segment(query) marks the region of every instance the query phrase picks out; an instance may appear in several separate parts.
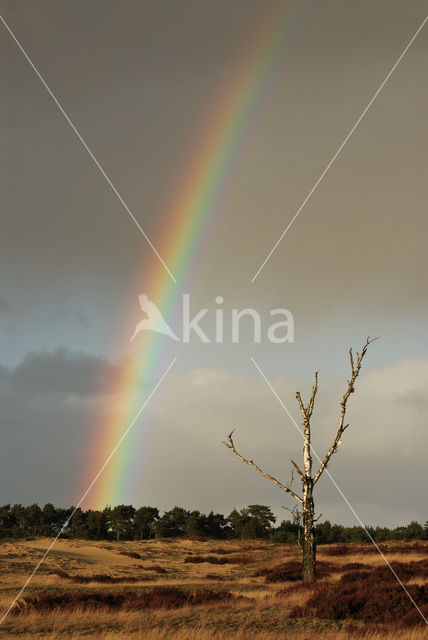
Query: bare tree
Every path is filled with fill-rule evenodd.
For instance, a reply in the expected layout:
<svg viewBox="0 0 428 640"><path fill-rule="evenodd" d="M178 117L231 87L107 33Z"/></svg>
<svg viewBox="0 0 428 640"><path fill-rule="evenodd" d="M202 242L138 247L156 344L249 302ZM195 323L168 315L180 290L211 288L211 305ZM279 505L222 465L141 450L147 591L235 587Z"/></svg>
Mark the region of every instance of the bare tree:
<svg viewBox="0 0 428 640"><path fill-rule="evenodd" d="M288 486L283 484L271 475L266 473L252 460L247 459L237 451L232 437L234 430L229 434L227 441L222 441L241 461L253 467L259 474L275 483L281 489L293 497L300 504L303 527L303 533L300 545L302 549L303 568L303 579L307 581L315 580L316 570L315 515L313 493L314 487L327 467L332 456L336 452L342 441L343 433L349 425L345 423L345 418L348 399L355 390L355 383L360 372L363 359L369 346L375 339L367 338L361 352L357 352L355 358L351 347L349 351L351 370L351 378L347 382L347 388L340 403L339 422L337 432L332 444L314 475L312 475L311 420L318 388L318 372L315 373L315 378L309 402L305 405L298 390L296 394L297 400L303 420L303 437L304 441L303 454L303 471L295 461L291 460L292 465L297 472L302 484L302 496L295 493L291 486L291 481Z"/></svg>

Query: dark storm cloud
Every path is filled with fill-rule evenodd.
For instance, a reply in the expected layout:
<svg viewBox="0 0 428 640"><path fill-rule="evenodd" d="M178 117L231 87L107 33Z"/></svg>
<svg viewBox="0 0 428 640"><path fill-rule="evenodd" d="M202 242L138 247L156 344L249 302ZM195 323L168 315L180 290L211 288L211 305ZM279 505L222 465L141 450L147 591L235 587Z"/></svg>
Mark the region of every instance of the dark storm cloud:
<svg viewBox="0 0 428 640"><path fill-rule="evenodd" d="M109 363L105 359L81 352L71 352L63 348L50 353L46 352L35 352L27 354L22 362L14 369L1 368L0 379L4 390L23 398L28 394L48 395L53 394L74 395L84 398L93 397L106 392L107 388L105 382L109 377L118 373L120 366Z"/></svg>
<svg viewBox="0 0 428 640"><path fill-rule="evenodd" d="M20 500L25 503L36 500L70 504L76 501L79 480L85 466L95 422L105 415L114 402L114 388L107 384L127 367L132 366L130 362L115 363L81 352L70 352L64 348L51 352L35 352L27 354L21 363L13 369L0 365L0 429L2 433L2 445L0 455L0 464L2 471L2 486L0 501Z"/></svg>

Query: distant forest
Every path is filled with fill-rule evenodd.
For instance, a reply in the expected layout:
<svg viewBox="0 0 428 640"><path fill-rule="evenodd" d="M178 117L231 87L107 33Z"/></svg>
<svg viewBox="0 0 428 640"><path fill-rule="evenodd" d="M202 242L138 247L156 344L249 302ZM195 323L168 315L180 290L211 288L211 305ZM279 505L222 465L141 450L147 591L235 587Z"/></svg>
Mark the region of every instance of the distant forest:
<svg viewBox="0 0 428 640"><path fill-rule="evenodd" d="M201 538L232 539L263 538L278 543L297 543L299 535L300 525L296 517L283 521L278 525L270 507L263 505L251 505L239 511L235 509L227 516L212 511L207 515L197 511L190 511L177 506L161 515L157 507L143 506L137 509L130 505L120 505L112 508L107 506L103 511L57 508L48 502L44 507L34 504L25 507L19 504L0 506L0 538L24 538L42 536L55 537L65 525L62 537L92 540L142 540L190 536ZM325 521L316 525L316 538L318 544L354 542L368 542L368 537L363 528L358 526L348 527ZM422 525L414 521L409 524L391 529L384 527L368 527L370 534L375 541L417 539L428 540L428 522Z"/></svg>

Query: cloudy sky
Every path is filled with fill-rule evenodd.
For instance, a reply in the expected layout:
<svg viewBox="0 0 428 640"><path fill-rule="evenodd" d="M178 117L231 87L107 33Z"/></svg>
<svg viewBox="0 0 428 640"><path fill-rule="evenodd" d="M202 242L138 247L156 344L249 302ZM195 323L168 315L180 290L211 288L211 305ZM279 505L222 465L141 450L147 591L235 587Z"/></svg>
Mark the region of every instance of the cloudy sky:
<svg viewBox="0 0 428 640"><path fill-rule="evenodd" d="M350 427L329 470L364 523L393 524L428 519L425 506L428 386L426 207L427 195L427 31L423 29L326 176L253 284L251 279L422 22L426 8L424 1L289 1L224 0L68 2L0 0L0 12L155 246L164 247L172 212L165 207L180 179L231 77L264 28L286 12L282 38L256 90L251 112L235 144L221 193L209 214L205 232L189 250L189 275L172 288L175 305L168 319L180 333L180 295L190 292L192 309L209 308L203 327L212 337L216 295L224 298L225 343L175 343L165 336L158 362L140 379L141 405L174 355L177 361L134 428L127 472L134 482L124 483L121 502L226 511L255 502L271 505L279 516L290 503L277 489L235 459L219 442L234 426L241 451L285 482L289 477L289 459L300 456L302 439L250 359L252 355L298 422L294 391L308 392L315 368L320 370L319 404L313 422L315 450L322 456L335 432L340 398L349 373L348 347L360 348L368 334L382 337L370 347L349 412ZM91 438L94 421L118 404L126 406L130 398L104 383L123 369L141 366L141 343L128 341L140 316L136 294L143 290L156 301L155 275L163 267L107 183L4 26L0 25L1 88L1 157L0 420L2 436L0 502L76 504L90 447L106 445ZM356 519L326 476L317 489L318 511L331 521L353 524ZM256 308L263 319L263 340L255 345L247 326L238 345L230 341L230 309ZM294 344L271 345L265 338L270 309L287 307L294 316Z"/></svg>

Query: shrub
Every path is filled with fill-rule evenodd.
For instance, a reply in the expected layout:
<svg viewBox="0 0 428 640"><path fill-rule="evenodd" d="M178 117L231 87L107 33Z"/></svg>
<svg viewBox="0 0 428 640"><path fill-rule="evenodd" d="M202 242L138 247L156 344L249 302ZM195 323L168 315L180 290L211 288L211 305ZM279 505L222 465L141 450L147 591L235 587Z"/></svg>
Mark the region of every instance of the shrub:
<svg viewBox="0 0 428 640"><path fill-rule="evenodd" d="M111 584L116 584L126 582L138 582L140 578L134 577L125 577L127 576L117 577L105 574L96 574L87 576L79 574L71 575L66 572L62 570L51 571L51 575L56 575L62 578L67 579L75 583L82 584L88 584L92 582Z"/></svg>
<svg viewBox="0 0 428 640"><path fill-rule="evenodd" d="M265 576L265 583L286 582L292 582L302 580L302 563L295 561L292 561L269 568L261 569L255 572L254 576ZM316 571L317 573L317 577L324 577L330 575L333 568L332 563L322 562L318 562Z"/></svg>
<svg viewBox="0 0 428 640"><path fill-rule="evenodd" d="M204 556L197 556L193 555L191 556L187 556L184 561L186 563L205 563L221 565L228 564L234 564L245 565L249 564L253 561L249 556L243 555L238 555L232 556L225 558L224 557L220 558L212 555Z"/></svg>
<svg viewBox="0 0 428 640"><path fill-rule="evenodd" d="M407 594L397 582L389 579L382 582L372 577L372 573L354 572L354 574L346 574L335 584L315 584L310 597L304 607L295 607L291 613L291 617L343 620L348 618L360 620L364 622L399 623L415 624L419 621L411 615L412 605ZM420 586L410 585L408 591L417 604L425 606L428 604L428 585ZM360 578L355 574L360 573ZM418 620L422 621L420 615Z"/></svg>
<svg viewBox="0 0 428 640"><path fill-rule="evenodd" d="M185 606L195 606L215 602L229 602L235 600L236 596L227 591L215 591L207 589L192 592L173 587L159 587L143 593L117 592L110 592L102 591L96 592L42 593L37 596L29 597L19 602L13 611L16 616L30 609L36 609L41 612L45 611L83 609L111 611L111 610L168 609L179 608Z"/></svg>
<svg viewBox="0 0 428 640"><path fill-rule="evenodd" d="M277 596L288 598L290 594L298 593L302 593L309 590L313 587L313 583L310 583L301 581L293 584L289 586L283 588L276 592Z"/></svg>
<svg viewBox="0 0 428 640"><path fill-rule="evenodd" d="M356 562L354 563L348 563L343 565L340 568L341 571L348 571L363 570L367 570L370 568L369 565L366 565L362 563Z"/></svg>
<svg viewBox="0 0 428 640"><path fill-rule="evenodd" d="M78 574L73 576L70 576L70 578L73 582L83 584L87 584L93 582L111 584L116 584L126 582L138 582L139 579L135 577L117 577L109 575L101 574L97 574L90 576L86 576Z"/></svg>
<svg viewBox="0 0 428 640"><path fill-rule="evenodd" d="M166 573L166 569L158 565L153 565L149 566L143 567L144 569L149 571L153 571L160 574L164 574Z"/></svg>
<svg viewBox="0 0 428 640"><path fill-rule="evenodd" d="M400 553L404 554L413 553L418 554L416 553L426 554L428 551L428 546L420 542L415 542L411 543L407 542L409 543L393 544L388 546L384 545L381 546L381 550L385 553Z"/></svg>
<svg viewBox="0 0 428 640"><path fill-rule="evenodd" d="M209 538L198 535L192 534L187 534L181 537L182 540L185 540L199 542L207 542Z"/></svg>
<svg viewBox="0 0 428 640"><path fill-rule="evenodd" d="M412 578L417 577L428 577L428 559L417 561L411 561L407 563L396 562L396 561L391 562L389 566L385 565L374 568L362 564L360 570L352 570L342 576L341 582L350 582L364 579L376 582L395 582L396 579L391 569L392 568L401 581L407 581ZM345 569L345 567L351 568L354 564L358 565L361 563L352 563L341 568Z"/></svg>
<svg viewBox="0 0 428 640"><path fill-rule="evenodd" d="M51 575L55 575L62 578L70 578L70 575L65 571L61 569L56 569L58 570L54 570L49 573Z"/></svg>
<svg viewBox="0 0 428 640"><path fill-rule="evenodd" d="M190 563L197 564L206 562L212 564L221 564L220 559L217 558L213 556L197 556L191 555L193 556L187 556L184 560L185 563Z"/></svg>
<svg viewBox="0 0 428 640"><path fill-rule="evenodd" d="M238 555L231 556L226 559L227 563L231 564L246 565L250 564L254 561L250 556L242 554L236 554Z"/></svg>
<svg viewBox="0 0 428 640"><path fill-rule="evenodd" d="M354 554L365 555L375 554L377 551L376 547L371 543L355 544L341 544L319 548L319 552L325 555L337 556ZM428 550L428 545L418 541L410 543L411 542L404 543L404 542L392 544L389 543L377 544L379 550L386 555L391 554L406 554L410 553L421 554L427 554Z"/></svg>
<svg viewBox="0 0 428 640"><path fill-rule="evenodd" d="M352 549L347 545L337 545L331 547L320 549L320 552L325 555L333 556L350 555L351 552L356 552L356 548Z"/></svg>
<svg viewBox="0 0 428 640"><path fill-rule="evenodd" d="M406 627L410 626L414 626L424 624L423 620L419 612L416 607L412 607L400 620L400 626ZM419 608L426 619L428 619L428 604L422 604Z"/></svg>
<svg viewBox="0 0 428 640"><path fill-rule="evenodd" d="M135 559L142 559L142 555L136 552L122 551L119 552L119 556L120 555L126 556Z"/></svg>

